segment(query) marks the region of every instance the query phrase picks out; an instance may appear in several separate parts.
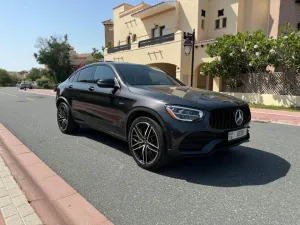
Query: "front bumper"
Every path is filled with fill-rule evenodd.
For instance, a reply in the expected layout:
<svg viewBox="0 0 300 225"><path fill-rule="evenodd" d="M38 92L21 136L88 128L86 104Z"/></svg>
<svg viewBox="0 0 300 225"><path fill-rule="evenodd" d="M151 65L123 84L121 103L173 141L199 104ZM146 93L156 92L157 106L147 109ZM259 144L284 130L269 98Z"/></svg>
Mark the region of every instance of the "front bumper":
<svg viewBox="0 0 300 225"><path fill-rule="evenodd" d="M243 125L237 128L231 129L214 129L209 126L208 120L204 120L196 123L188 123L177 121L171 120L173 121L167 121L167 129L165 132L165 136L167 140L168 146L168 152L170 156L203 156L212 154L216 151L236 146L249 141L250 137L249 130L249 123ZM238 130L247 128L247 135L241 138L232 141L228 141L228 133L232 131Z"/></svg>

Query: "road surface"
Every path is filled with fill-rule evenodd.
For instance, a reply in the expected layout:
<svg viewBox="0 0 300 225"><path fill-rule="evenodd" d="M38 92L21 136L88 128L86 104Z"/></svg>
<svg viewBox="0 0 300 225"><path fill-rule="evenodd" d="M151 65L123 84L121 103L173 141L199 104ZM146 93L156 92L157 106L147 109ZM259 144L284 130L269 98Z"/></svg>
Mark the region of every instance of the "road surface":
<svg viewBox="0 0 300 225"><path fill-rule="evenodd" d="M0 88L0 122L5 126L76 190L116 225L161 225L174 224L178 225L213 224L231 225L236 224L300 224L300 168L299 164L300 154L299 136L300 132L300 127L263 123L251 123L251 142L227 152L220 153L210 158L194 159L186 159L174 162L159 173L150 172L139 168L129 154L127 144L102 133L88 129L82 129L75 135L65 135L59 131L56 121L55 97L51 96L21 92L16 88Z"/></svg>

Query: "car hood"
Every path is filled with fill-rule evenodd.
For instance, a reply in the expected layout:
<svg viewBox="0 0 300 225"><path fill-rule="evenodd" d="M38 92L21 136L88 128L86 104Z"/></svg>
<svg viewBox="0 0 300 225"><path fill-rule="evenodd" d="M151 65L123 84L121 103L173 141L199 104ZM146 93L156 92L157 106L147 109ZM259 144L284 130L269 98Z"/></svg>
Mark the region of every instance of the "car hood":
<svg viewBox="0 0 300 225"><path fill-rule="evenodd" d="M136 86L134 87L129 87L130 91L137 94L144 95L151 97L157 98L162 101L166 102L166 104L185 104L198 106L200 105L210 109L222 107L226 106L230 107L239 106L247 104L247 103L235 97L220 93L207 90L200 89L183 86Z"/></svg>

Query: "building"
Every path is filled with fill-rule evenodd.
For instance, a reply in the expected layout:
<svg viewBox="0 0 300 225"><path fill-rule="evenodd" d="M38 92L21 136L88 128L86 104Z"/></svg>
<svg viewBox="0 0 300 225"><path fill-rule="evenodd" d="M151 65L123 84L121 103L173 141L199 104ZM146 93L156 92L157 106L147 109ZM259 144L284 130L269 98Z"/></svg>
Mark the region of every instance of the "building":
<svg viewBox="0 0 300 225"><path fill-rule="evenodd" d="M113 46L114 40L114 24L112 20L110 19L102 22L103 26L104 24L105 31L104 29L105 37L105 47L109 45L110 44L112 44Z"/></svg>
<svg viewBox="0 0 300 225"><path fill-rule="evenodd" d="M183 32L191 32L195 29L196 42L195 43L195 65L193 69L194 78L193 87L218 90L218 79L213 80L207 76L199 74L199 68L204 64L212 60L205 53L208 45L215 42L215 38L224 34L235 34L238 32L262 30L269 36L277 37L279 33L279 28L288 22L294 26L299 26L300 20L300 0L185 0L162 2L152 6L144 3L135 6L124 3L113 8L113 41L115 47L104 50L104 54L105 60L136 63L156 66L169 72L187 85L190 85L191 63L191 55L186 56L184 50L184 37ZM110 34L105 35L107 41Z"/></svg>

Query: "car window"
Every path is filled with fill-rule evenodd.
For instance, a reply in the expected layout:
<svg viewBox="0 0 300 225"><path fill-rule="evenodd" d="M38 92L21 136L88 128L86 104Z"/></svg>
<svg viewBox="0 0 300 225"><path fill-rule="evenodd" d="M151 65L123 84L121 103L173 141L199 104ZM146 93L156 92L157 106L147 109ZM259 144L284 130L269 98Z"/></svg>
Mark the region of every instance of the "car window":
<svg viewBox="0 0 300 225"><path fill-rule="evenodd" d="M76 82L78 78L79 73L80 75L80 70L79 72L75 72L70 78L71 83L72 82Z"/></svg>
<svg viewBox="0 0 300 225"><path fill-rule="evenodd" d="M91 83L93 78L93 76L95 72L96 68L95 66L90 66L92 67L85 68L81 70L80 71L79 77L78 78L78 82L84 82Z"/></svg>
<svg viewBox="0 0 300 225"><path fill-rule="evenodd" d="M171 86L182 85L166 73L163 71L158 69L143 65L118 64L117 67L122 77L125 82L131 85L166 85Z"/></svg>
<svg viewBox="0 0 300 225"><path fill-rule="evenodd" d="M97 83L98 80L102 80L113 79L115 78L115 75L114 71L110 68L106 66L98 66L94 75L93 83Z"/></svg>

